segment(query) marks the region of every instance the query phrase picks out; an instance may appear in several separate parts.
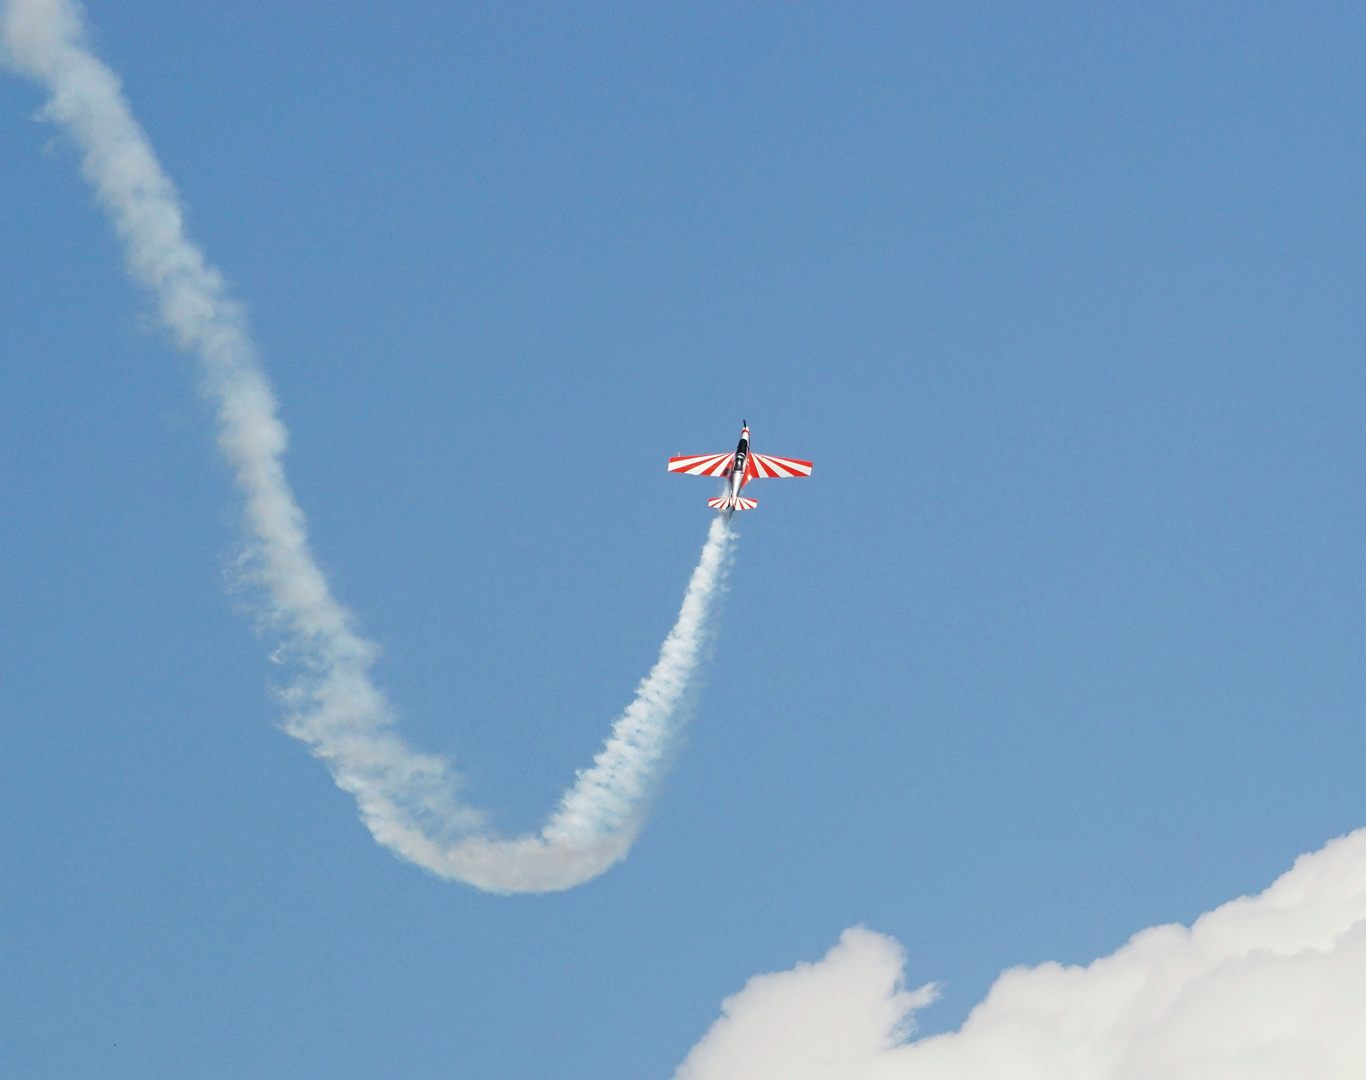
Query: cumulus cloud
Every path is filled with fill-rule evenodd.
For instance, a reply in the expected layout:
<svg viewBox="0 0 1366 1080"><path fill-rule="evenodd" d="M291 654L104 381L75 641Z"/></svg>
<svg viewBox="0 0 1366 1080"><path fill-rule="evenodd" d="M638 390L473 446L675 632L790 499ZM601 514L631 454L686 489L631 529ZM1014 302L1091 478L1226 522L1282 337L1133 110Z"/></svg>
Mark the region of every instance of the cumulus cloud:
<svg viewBox="0 0 1366 1080"><path fill-rule="evenodd" d="M1364 828L1303 857L1261 895L1236 899L1200 917L1190 928L1170 924L1141 931L1115 953L1079 968L1050 963L1005 971L958 1031L910 1042L914 1012L932 1000L932 987L908 994L902 987L903 955L894 940L861 928L850 929L823 960L780 974L759 976L723 1005L723 1015L677 1069L675 1080L1022 1080L1357 1080L1366 1074L1366 833Z"/></svg>
<svg viewBox="0 0 1366 1080"><path fill-rule="evenodd" d="M855 1077L864 1075L909 1032L911 1013L935 999L933 985L908 993L902 985L903 951L893 939L858 926L844 931L839 943L818 964L801 963L792 971L756 976L736 995L722 1003L723 1015L677 1070L676 1080L823 1080L828 1077Z"/></svg>

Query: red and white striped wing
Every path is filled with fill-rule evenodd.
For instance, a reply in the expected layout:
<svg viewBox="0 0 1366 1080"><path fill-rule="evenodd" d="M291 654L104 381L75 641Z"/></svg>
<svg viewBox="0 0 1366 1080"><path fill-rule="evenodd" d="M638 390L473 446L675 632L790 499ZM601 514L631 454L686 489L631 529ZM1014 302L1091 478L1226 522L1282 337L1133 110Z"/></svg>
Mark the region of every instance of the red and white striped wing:
<svg viewBox="0 0 1366 1080"><path fill-rule="evenodd" d="M759 478L801 477L810 476L813 468L812 462L784 458L755 453L750 455L750 459L753 464L754 475Z"/></svg>
<svg viewBox="0 0 1366 1080"><path fill-rule="evenodd" d="M734 455L728 452L727 453L699 456L673 457L669 459L668 471L692 475L715 476L722 476L728 471L732 463Z"/></svg>

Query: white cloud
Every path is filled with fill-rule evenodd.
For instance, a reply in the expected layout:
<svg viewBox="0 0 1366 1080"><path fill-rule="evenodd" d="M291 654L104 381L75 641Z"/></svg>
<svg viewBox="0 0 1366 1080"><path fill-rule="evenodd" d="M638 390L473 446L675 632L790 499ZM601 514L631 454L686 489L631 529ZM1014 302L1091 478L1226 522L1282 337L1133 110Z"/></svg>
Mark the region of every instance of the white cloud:
<svg viewBox="0 0 1366 1080"><path fill-rule="evenodd" d="M1357 1080L1366 1075L1366 828L1302 857L1263 894L1230 901L1186 927L1171 924L1142 931L1120 950L1081 968L1050 963L1005 971L958 1031L909 1042L903 1036L915 1010L932 999L928 988L911 995L901 989L902 951L892 939L855 927L822 961L779 974L759 976L723 1005L723 1015L678 1068L676 1080L1005 1080Z"/></svg>
<svg viewBox="0 0 1366 1080"><path fill-rule="evenodd" d="M902 986L904 955L895 940L858 926L844 931L839 943L817 964L800 964L792 971L753 977L741 992L722 1003L723 1015L675 1073L677 1080L804 1080L864 1075L886 1051L899 1044L912 1011L934 1000L933 986L909 994Z"/></svg>

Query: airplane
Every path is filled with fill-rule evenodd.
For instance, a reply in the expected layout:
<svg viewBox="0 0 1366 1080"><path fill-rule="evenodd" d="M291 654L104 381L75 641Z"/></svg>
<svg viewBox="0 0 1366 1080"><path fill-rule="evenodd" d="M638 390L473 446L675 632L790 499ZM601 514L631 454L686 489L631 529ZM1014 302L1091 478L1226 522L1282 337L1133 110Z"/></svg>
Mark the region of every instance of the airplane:
<svg viewBox="0 0 1366 1080"><path fill-rule="evenodd" d="M811 475L813 462L776 457L751 452L749 446L750 432L746 421L742 421L743 427L739 442L734 452L699 456L682 456L669 458L668 471L694 475L727 477L730 483L729 494L708 500L708 506L724 511L748 510L756 508L758 501L740 496L740 491L749 480L757 478L802 477Z"/></svg>

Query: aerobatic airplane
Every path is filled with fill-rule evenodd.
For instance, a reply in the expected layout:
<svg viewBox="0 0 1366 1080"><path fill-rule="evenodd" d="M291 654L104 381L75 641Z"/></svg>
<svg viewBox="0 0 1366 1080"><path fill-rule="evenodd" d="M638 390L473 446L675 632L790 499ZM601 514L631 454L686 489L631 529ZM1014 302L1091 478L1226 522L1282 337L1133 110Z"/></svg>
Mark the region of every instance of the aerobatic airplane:
<svg viewBox="0 0 1366 1080"><path fill-rule="evenodd" d="M811 475L813 462L776 457L751 452L749 446L749 430L746 420L735 452L698 456L673 457L669 460L668 471L694 475L728 477L730 484L729 494L708 500L708 505L716 510L730 511L755 509L758 501L740 496L740 491L749 480L757 478L802 477Z"/></svg>

